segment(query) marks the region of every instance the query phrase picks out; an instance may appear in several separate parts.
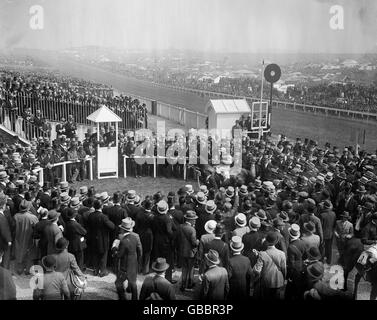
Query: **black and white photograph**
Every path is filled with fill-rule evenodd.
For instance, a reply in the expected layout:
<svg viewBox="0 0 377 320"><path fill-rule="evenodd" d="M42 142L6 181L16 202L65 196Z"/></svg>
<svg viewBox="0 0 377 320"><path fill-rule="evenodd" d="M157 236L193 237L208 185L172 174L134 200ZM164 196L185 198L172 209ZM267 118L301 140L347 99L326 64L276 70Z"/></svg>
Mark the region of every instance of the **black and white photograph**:
<svg viewBox="0 0 377 320"><path fill-rule="evenodd" d="M150 317L207 316L231 318L237 304L253 309L263 302L301 302L377 300L377 0L4 0L0 1L0 300L123 300L127 308L129 300L139 307L137 315ZM171 302L183 300L184 308Z"/></svg>

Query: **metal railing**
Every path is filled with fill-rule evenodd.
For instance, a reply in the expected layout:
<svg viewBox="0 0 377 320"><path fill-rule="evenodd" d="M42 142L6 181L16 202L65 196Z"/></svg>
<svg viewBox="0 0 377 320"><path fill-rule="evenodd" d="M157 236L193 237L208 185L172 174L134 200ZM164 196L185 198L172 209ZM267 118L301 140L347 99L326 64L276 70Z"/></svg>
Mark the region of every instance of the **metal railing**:
<svg viewBox="0 0 377 320"><path fill-rule="evenodd" d="M78 160L76 161L67 161L56 163L51 166L51 168L56 168L61 166L62 170L61 181L63 182L67 181L67 165L72 164L81 163L82 160ZM86 163L89 163L89 173L88 171L89 176L89 180L92 181L93 179L93 161L94 157L87 156L84 160L86 166ZM40 185L43 186L44 182L44 170L47 168L39 168L34 170L35 173L38 173L38 180Z"/></svg>

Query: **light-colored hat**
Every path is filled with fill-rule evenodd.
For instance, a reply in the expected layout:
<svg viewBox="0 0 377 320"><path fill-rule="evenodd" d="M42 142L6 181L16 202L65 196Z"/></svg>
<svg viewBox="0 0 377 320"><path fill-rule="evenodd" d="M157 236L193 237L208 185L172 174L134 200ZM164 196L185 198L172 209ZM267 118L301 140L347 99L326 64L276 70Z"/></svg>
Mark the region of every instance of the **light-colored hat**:
<svg viewBox="0 0 377 320"><path fill-rule="evenodd" d="M166 201L162 200L157 203L157 211L161 214L166 214L168 210L168 203L167 205Z"/></svg>
<svg viewBox="0 0 377 320"><path fill-rule="evenodd" d="M131 231L134 226L135 226L135 222L131 219L133 218L128 217L124 219L123 219L121 223L121 225L119 225L120 228L126 231Z"/></svg>
<svg viewBox="0 0 377 320"><path fill-rule="evenodd" d="M217 222L214 220L209 220L205 223L204 228L207 233L213 233L217 225Z"/></svg>
<svg viewBox="0 0 377 320"><path fill-rule="evenodd" d="M252 217L249 221L249 227L253 230L255 230L261 227L261 222L259 218L259 217L254 216L256 217Z"/></svg>
<svg viewBox="0 0 377 320"><path fill-rule="evenodd" d="M299 238L300 236L300 229L299 225L295 224L292 224L290 228L288 229L289 235L292 240L295 240Z"/></svg>
<svg viewBox="0 0 377 320"><path fill-rule="evenodd" d="M245 215L246 214L240 213L235 216L235 222L239 227L243 227L246 226L247 222L247 219Z"/></svg>
<svg viewBox="0 0 377 320"><path fill-rule="evenodd" d="M207 201L205 209L206 212L212 214L217 208L217 206L213 200L208 200L210 201Z"/></svg>
<svg viewBox="0 0 377 320"><path fill-rule="evenodd" d="M189 185L185 185L185 189L186 188L188 194L192 194L194 192L193 187L192 185L188 184Z"/></svg>
<svg viewBox="0 0 377 320"><path fill-rule="evenodd" d="M239 252L243 250L244 246L244 245L242 241L241 237L237 236L233 236L231 240L230 247L234 252Z"/></svg>
<svg viewBox="0 0 377 320"><path fill-rule="evenodd" d="M204 193L202 192L198 192L196 196L196 201L200 204L205 204L206 202L206 197Z"/></svg>

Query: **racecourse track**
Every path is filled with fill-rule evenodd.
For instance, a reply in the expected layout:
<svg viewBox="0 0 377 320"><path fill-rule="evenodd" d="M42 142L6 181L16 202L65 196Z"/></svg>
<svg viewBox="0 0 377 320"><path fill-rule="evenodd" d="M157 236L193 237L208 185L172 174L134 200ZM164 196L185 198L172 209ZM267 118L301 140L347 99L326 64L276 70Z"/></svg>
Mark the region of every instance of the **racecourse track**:
<svg viewBox="0 0 377 320"><path fill-rule="evenodd" d="M366 133L366 139L363 148L369 151L375 151L377 148L377 122L362 122L355 120L342 119L334 117L316 114L304 113L281 109L274 109L272 116L272 132L275 134L284 134L292 139L299 137L312 139L317 141L322 145L327 141L340 147L352 145L355 143L351 140L352 133L359 129L365 129ZM204 113L204 108L208 99L192 93L178 91L168 88L157 87L146 81L139 80L87 65L65 59L45 57L45 60L65 74L103 83L111 86L116 90L131 95L135 95L146 98L159 101L173 105L184 107L191 110Z"/></svg>

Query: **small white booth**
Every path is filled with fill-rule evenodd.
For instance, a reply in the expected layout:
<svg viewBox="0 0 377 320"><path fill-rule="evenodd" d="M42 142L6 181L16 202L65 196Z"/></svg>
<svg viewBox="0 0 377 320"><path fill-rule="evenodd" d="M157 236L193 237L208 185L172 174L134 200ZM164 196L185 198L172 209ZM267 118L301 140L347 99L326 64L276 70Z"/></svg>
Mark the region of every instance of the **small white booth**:
<svg viewBox="0 0 377 320"><path fill-rule="evenodd" d="M100 123L108 123L110 128L115 123L115 146L100 146L100 144L97 145L97 179L112 178L118 178L118 122L122 121L120 117L119 117L107 107L104 105L97 110L88 116L87 119L96 123L97 125L97 141L100 141Z"/></svg>
<svg viewBox="0 0 377 320"><path fill-rule="evenodd" d="M205 110L206 114L208 114L208 130L215 129L222 129L225 135L231 134L231 130L234 125L236 120L239 120L242 115L250 115L251 111L249 105L245 99L214 99L216 100L211 99L207 104Z"/></svg>

